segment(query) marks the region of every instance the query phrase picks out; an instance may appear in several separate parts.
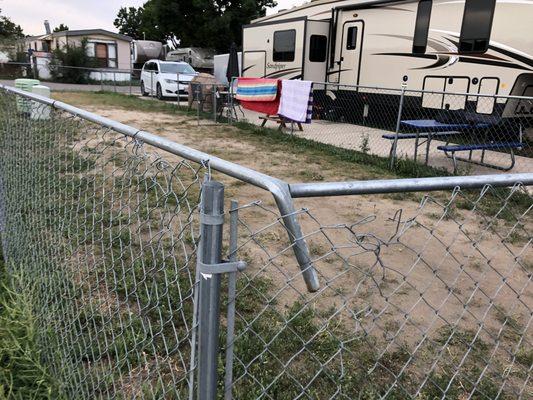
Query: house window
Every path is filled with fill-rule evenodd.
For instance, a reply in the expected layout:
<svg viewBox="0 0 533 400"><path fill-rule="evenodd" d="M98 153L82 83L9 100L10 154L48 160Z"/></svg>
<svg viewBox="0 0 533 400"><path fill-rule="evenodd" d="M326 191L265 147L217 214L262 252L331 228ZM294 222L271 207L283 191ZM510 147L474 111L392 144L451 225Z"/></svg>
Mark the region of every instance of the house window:
<svg viewBox="0 0 533 400"><path fill-rule="evenodd" d="M496 2L496 0L466 0L461 32L459 51L463 53L482 53L487 51L489 45Z"/></svg>
<svg viewBox="0 0 533 400"><path fill-rule="evenodd" d="M113 43L106 43L90 42L87 46L87 55L96 59L96 63L99 68L117 68L118 65L117 60L117 45Z"/></svg>
<svg viewBox="0 0 533 400"><path fill-rule="evenodd" d="M432 0L421 0L418 5L417 17L414 35L413 46L413 54L423 54L426 52L428 37L431 16L432 4Z"/></svg>
<svg viewBox="0 0 533 400"><path fill-rule="evenodd" d="M310 40L310 51L309 60L312 62L325 62L327 55L327 37L323 35L311 35Z"/></svg>
<svg viewBox="0 0 533 400"><path fill-rule="evenodd" d="M52 41L43 41L42 44L42 50L45 52L50 52L51 50L51 45Z"/></svg>
<svg viewBox="0 0 533 400"><path fill-rule="evenodd" d="M295 57L296 34L296 30L286 30L284 31L278 31L274 33L274 39L273 60L274 62L283 61L294 61Z"/></svg>
<svg viewBox="0 0 533 400"><path fill-rule="evenodd" d="M358 28L354 26L349 28L348 29L347 33L346 50L354 50L357 48L357 44Z"/></svg>

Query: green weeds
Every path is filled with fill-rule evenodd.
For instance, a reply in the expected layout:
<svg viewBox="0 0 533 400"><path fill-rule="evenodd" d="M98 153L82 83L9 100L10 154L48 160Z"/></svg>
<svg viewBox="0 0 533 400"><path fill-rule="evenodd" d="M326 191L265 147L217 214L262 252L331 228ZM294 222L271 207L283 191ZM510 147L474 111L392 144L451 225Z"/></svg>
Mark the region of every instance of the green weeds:
<svg viewBox="0 0 533 400"><path fill-rule="evenodd" d="M36 290L23 276L8 276L0 252L0 395L0 399L62 399L58 384L42 361L43 353L38 344L40 335L44 333L38 329L37 317L34 313Z"/></svg>

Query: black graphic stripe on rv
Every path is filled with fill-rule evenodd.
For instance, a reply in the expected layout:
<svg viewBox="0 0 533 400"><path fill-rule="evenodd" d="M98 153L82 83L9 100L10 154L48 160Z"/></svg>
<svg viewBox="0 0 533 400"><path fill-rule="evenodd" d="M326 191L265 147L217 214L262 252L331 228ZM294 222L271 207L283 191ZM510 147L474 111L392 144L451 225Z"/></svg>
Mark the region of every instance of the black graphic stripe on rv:
<svg viewBox="0 0 533 400"><path fill-rule="evenodd" d="M374 55L381 55L403 57L417 58L424 59L433 59L438 61L431 65L425 67L413 68L416 69L423 70L427 70L440 67L446 64L449 60L448 56L444 57L440 57L434 54L423 54L401 53L378 53ZM504 67L514 69L526 70L530 70L530 68L524 67L516 64L511 61L501 61L493 60L485 58L477 58L465 56L459 56L459 62L479 64L493 66Z"/></svg>
<svg viewBox="0 0 533 400"><path fill-rule="evenodd" d="M525 64L531 67L533 67L533 61L532 59L513 52L509 50L503 49L493 45L489 45L489 49L496 51Z"/></svg>
<svg viewBox="0 0 533 400"><path fill-rule="evenodd" d="M510 62L503 62L492 60L476 58L460 57L459 60L460 62L477 64L481 64L485 65L502 67L529 71L532 69Z"/></svg>
<svg viewBox="0 0 533 400"><path fill-rule="evenodd" d="M495 45L489 45L489 49L494 51L505 55L516 61L523 63L533 68L533 59L516 53L510 50L504 49ZM459 48L460 43L459 42L459 36L450 35L446 38L457 47L455 48ZM518 66L512 68L523 69ZM475 57L475 54L471 55ZM505 66L509 67L508 65Z"/></svg>
<svg viewBox="0 0 533 400"><path fill-rule="evenodd" d="M243 69L242 73L243 71L243 73L249 70L250 69L251 69L257 65L252 65L244 69Z"/></svg>
<svg viewBox="0 0 533 400"><path fill-rule="evenodd" d="M408 57L415 58L428 59L437 60L438 56L434 54L423 54L403 53L375 53L373 55L395 56L402 57Z"/></svg>
<svg viewBox="0 0 533 400"><path fill-rule="evenodd" d="M327 76L328 76L332 75L337 74L348 71L351 71L351 69L343 69L339 70L331 71L327 72Z"/></svg>

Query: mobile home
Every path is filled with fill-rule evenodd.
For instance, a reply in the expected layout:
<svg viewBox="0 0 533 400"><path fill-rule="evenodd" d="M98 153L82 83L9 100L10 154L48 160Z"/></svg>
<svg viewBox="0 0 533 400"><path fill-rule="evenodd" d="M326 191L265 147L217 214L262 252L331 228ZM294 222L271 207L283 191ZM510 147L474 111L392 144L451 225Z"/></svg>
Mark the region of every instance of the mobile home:
<svg viewBox="0 0 533 400"><path fill-rule="evenodd" d="M243 76L301 79L345 85L335 94L349 98L365 91L364 87L398 88L405 84L408 89L463 93L472 93L510 95L533 95L533 0L409 0L397 1L317 0L298 7L258 19L243 28ZM443 94L440 108L450 110L466 108L467 102L478 100L470 98L460 102L448 102ZM413 95L424 106L431 107L422 95ZM520 114L533 116L533 109L521 110Z"/></svg>

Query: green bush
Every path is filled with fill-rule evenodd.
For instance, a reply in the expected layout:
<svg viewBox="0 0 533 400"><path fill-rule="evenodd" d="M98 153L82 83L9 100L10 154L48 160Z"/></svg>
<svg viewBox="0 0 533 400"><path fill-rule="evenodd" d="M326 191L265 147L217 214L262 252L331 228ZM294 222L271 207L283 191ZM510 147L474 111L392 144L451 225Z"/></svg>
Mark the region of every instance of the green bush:
<svg viewBox="0 0 533 400"><path fill-rule="evenodd" d="M49 66L50 73L54 81L70 83L85 84L89 82L90 78L90 70L82 68L94 68L96 65L95 60L87 54L87 39L84 38L81 42L79 46L69 45L56 49L52 53L52 57ZM68 66L68 68L63 66Z"/></svg>

